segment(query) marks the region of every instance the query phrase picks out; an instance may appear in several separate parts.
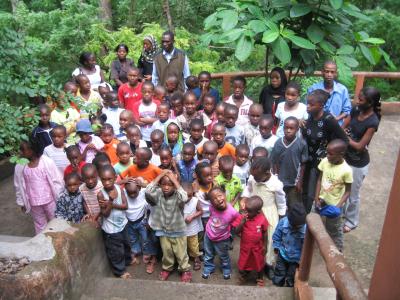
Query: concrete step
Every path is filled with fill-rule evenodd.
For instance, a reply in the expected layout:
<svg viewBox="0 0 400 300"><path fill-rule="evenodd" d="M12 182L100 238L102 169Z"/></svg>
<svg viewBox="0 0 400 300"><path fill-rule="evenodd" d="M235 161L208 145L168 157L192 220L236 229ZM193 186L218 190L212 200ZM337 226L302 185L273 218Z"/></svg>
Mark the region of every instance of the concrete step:
<svg viewBox="0 0 400 300"><path fill-rule="evenodd" d="M0 242L14 243L18 243L26 241L32 238L33 237L23 237L19 236L5 235L0 235Z"/></svg>

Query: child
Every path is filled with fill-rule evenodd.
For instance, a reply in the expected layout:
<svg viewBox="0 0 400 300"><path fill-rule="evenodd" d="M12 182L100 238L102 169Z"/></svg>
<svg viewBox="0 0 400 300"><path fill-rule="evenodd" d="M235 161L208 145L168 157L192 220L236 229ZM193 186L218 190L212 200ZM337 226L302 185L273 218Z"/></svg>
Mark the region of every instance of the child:
<svg viewBox="0 0 400 300"><path fill-rule="evenodd" d="M107 123L105 123L102 127L100 131L100 137L104 144L103 151L107 154L110 159L112 165L118 163L119 159L116 151L118 143L119 145L119 140L115 138L114 137L114 130L112 125Z"/></svg>
<svg viewBox="0 0 400 300"><path fill-rule="evenodd" d="M171 96L178 91L178 89L179 81L177 77L173 75L169 75L171 76L168 76L165 82L166 94L166 101L169 102L171 101Z"/></svg>
<svg viewBox="0 0 400 300"><path fill-rule="evenodd" d="M235 232L241 236L240 245L240 251L238 264L239 274L239 284L244 284L250 271L257 271L257 277L256 281L258 286L262 287L265 285L263 277L264 273L263 271L265 264L265 247L267 240L267 233L268 223L262 211L263 201L259 196L252 196L245 201L245 207L240 224L236 228Z"/></svg>
<svg viewBox="0 0 400 300"><path fill-rule="evenodd" d="M108 105L106 102L106 95L111 92L112 92L112 90L109 84L104 82L99 85L97 90L103 100L105 104L105 107L109 106ZM116 92L116 95L118 98L117 94Z"/></svg>
<svg viewBox="0 0 400 300"><path fill-rule="evenodd" d="M178 265L178 269L181 273L181 281L186 283L191 281L192 275L190 271L189 258L187 252L187 240L185 234L186 227L182 211L183 206L188 200L187 194L180 185L172 171L168 170L163 170L154 181L149 184L146 189L146 201L154 207L152 213L152 220L151 225L157 236L159 236L163 254L162 261L162 270L160 274L160 280L167 280L174 267L176 262Z"/></svg>
<svg viewBox="0 0 400 300"><path fill-rule="evenodd" d="M210 86L211 80L211 75L209 72L205 71L201 71L198 76L198 83L199 81L198 87L196 87L193 91L195 94L197 98L199 103L201 103L207 93L208 94L210 95L215 99L216 103L220 103L220 99L218 91Z"/></svg>
<svg viewBox="0 0 400 300"><path fill-rule="evenodd" d="M90 121L87 119L82 119L77 123L76 130L81 140L78 142L78 146L82 154L83 159L88 163L91 163L96 153L103 149L104 145L103 141L97 136L93 135L93 132Z"/></svg>
<svg viewBox="0 0 400 300"><path fill-rule="evenodd" d="M83 183L80 185L79 189L82 195L84 202L83 201L86 215L84 216L83 220L96 221L99 217L100 213L100 209L99 204L97 200L97 194L103 187L102 183L98 179L98 173L95 166L91 163L87 163L82 169L82 179Z"/></svg>
<svg viewBox="0 0 400 300"><path fill-rule="evenodd" d="M165 102L158 105L156 113L158 120L156 120L153 124L151 128L151 132L152 132L157 129L162 130L160 131L165 132L167 127L171 121L170 116L170 107L168 103Z"/></svg>
<svg viewBox="0 0 400 300"><path fill-rule="evenodd" d="M184 215L184 219L186 224L185 234L187 238L187 249L189 258L193 258L194 264L193 268L196 272L201 269L201 263L200 258L201 254L199 250L199 242L198 233L203 231L203 226L201 221L201 217L203 212L201 208L200 204L198 200L194 195L192 184L187 182L182 183L182 188L186 191L188 198L183 210Z"/></svg>
<svg viewBox="0 0 400 300"><path fill-rule="evenodd" d="M215 124L212 130L212 141L214 141L217 145L218 146L217 151L218 155L222 156L227 155L235 156L235 148L232 144L225 142L226 130L225 126L220 123L216 123L218 124ZM200 147L198 150L200 157L203 153L203 149Z"/></svg>
<svg viewBox="0 0 400 300"><path fill-rule="evenodd" d="M261 105L257 103L255 103L250 106L249 111L249 123L244 126L245 144L250 145L251 145L254 137L260 134L259 131L259 122L262 115L263 109Z"/></svg>
<svg viewBox="0 0 400 300"><path fill-rule="evenodd" d="M125 212L128 208L126 195L124 190L119 185L115 185L116 174L112 166L105 166L100 170L99 175L104 187L98 192L97 197L101 211L103 221L101 226L103 234L104 243L107 256L110 263L113 274L118 277L125 279L132 277L126 270L126 266L130 265L132 261L128 234L126 226L128 222Z"/></svg>
<svg viewBox="0 0 400 300"><path fill-rule="evenodd" d="M152 155L150 148L140 148L136 150L136 159L135 163L122 173L121 176L122 178L126 178L134 177L132 178L141 177L146 181L143 183L149 183L153 181L161 172L160 168L154 165L149 163ZM128 180L124 181L127 182Z"/></svg>
<svg viewBox="0 0 400 300"><path fill-rule="evenodd" d="M81 175L81 173L82 167L87 163L83 160L79 147L75 145L70 145L72 146L67 147L65 151L68 159L70 163L65 169L64 172L64 177L73 172L75 172L79 175Z"/></svg>
<svg viewBox="0 0 400 300"><path fill-rule="evenodd" d="M218 156L218 145L213 141L207 141L204 145L202 154L202 158L206 160L210 163L210 165L212 172L212 177L215 178L219 173L219 163L217 158Z"/></svg>
<svg viewBox="0 0 400 300"><path fill-rule="evenodd" d="M351 185L353 180L351 167L345 162L344 157L347 149L347 145L343 140L335 139L330 142L327 147L327 157L325 158L319 163L318 168L321 172L317 181L315 201L315 205L321 216L325 216L326 218L325 226L328 233L341 253L343 250L343 222L342 209L350 195Z"/></svg>
<svg viewBox="0 0 400 300"><path fill-rule="evenodd" d="M105 166L112 165L111 162L111 161L107 154L103 152L97 152L95 156L92 162L92 163L96 168L99 173L99 170Z"/></svg>
<svg viewBox="0 0 400 300"><path fill-rule="evenodd" d="M79 97L85 104L89 104L90 103L95 104L99 109L102 105L102 99L99 93L92 89L90 80L89 79L87 75L83 74L80 74L74 77L78 85L77 97Z"/></svg>
<svg viewBox="0 0 400 300"><path fill-rule="evenodd" d="M202 104L203 110L203 111L200 112L204 113L211 121L210 125L207 126L205 131L205 135L209 140L211 137L211 131L213 127L218 121L215 110L216 110L216 101L215 97L208 93L203 96Z"/></svg>
<svg viewBox="0 0 400 300"><path fill-rule="evenodd" d="M213 180L211 168L210 164L204 161L197 164L195 168L196 182L192 185L194 186L195 194L196 198L199 200L200 206L203 212L201 218L203 226L205 226L208 220L209 216L209 209L211 204L209 200L206 195L210 191L213 186Z"/></svg>
<svg viewBox="0 0 400 300"><path fill-rule="evenodd" d="M272 238L274 251L278 255L273 277L272 281L274 285L281 286L285 284L289 287L293 287L295 274L297 268L299 264L306 228L305 221L306 223L306 213L302 203L295 203L288 211L287 217L280 219Z"/></svg>
<svg viewBox="0 0 400 300"><path fill-rule="evenodd" d="M254 149L252 153L251 159L251 163L252 162L256 159L260 157L268 157L269 155L269 154L266 148L260 146L255 148Z"/></svg>
<svg viewBox="0 0 400 300"><path fill-rule="evenodd" d="M172 121L167 127L165 137L165 143L171 150L173 157L179 159L179 156L181 152L183 144L183 140L180 127L175 121Z"/></svg>
<svg viewBox="0 0 400 300"><path fill-rule="evenodd" d="M142 139L141 131L137 125L130 124L126 129L126 136L130 146L132 154L135 155L137 149L144 147L147 147L147 143Z"/></svg>
<svg viewBox="0 0 400 300"><path fill-rule="evenodd" d="M194 173L195 168L197 164L197 159L195 159L195 146L191 143L185 143L183 146L181 155L182 159L177 162L177 167L180 180L183 183L193 183L194 179L193 175Z"/></svg>
<svg viewBox="0 0 400 300"><path fill-rule="evenodd" d="M151 81L145 81L142 86L142 99L134 105L133 110L134 108L134 115L136 115L136 124L140 126L141 131L143 140L147 142L147 146L150 146L150 136L152 129L153 123L157 121L156 115L157 107L160 103L152 100L154 89L154 87Z"/></svg>
<svg viewBox="0 0 400 300"><path fill-rule="evenodd" d="M198 87L199 86L199 82L197 77L192 75L186 78L185 82L187 89L187 91L192 91Z"/></svg>
<svg viewBox="0 0 400 300"><path fill-rule="evenodd" d="M239 199L243 190L240 179L237 176L233 175L233 171L235 164L235 162L232 156L223 156L219 158L219 167L220 173L216 178L215 176L215 181L216 185L222 187L226 193L226 200L239 212Z"/></svg>
<svg viewBox="0 0 400 300"><path fill-rule="evenodd" d="M158 129L154 129L156 130L153 130L150 136L151 140L151 145L152 157L150 161L153 164L157 166L161 164L159 153L164 141L164 132Z"/></svg>
<svg viewBox="0 0 400 300"><path fill-rule="evenodd" d="M119 125L120 125L119 129L116 133L116 138L121 141L125 141L127 140L126 131L127 127L134 124L133 114L131 111L127 110L123 110L120 114L119 121Z"/></svg>
<svg viewBox="0 0 400 300"><path fill-rule="evenodd" d="M272 117L269 115L263 115L260 120L259 125L259 130L260 134L253 138L253 143L251 144L251 148L252 152L256 147L263 147L267 150L269 155L271 153L276 141L279 139L273 133L272 135L272 130L274 122Z"/></svg>
<svg viewBox="0 0 400 300"><path fill-rule="evenodd" d="M132 157L131 158L132 153L129 144L125 142L122 142L117 145L116 153L119 160L116 164L113 165L117 175L119 176L133 164Z"/></svg>
<svg viewBox="0 0 400 300"><path fill-rule="evenodd" d="M69 162L65 150L66 146L65 142L66 136L66 128L61 125L56 125L50 133L52 140L52 144L45 147L43 154L48 157L52 159L62 174L63 174L65 169L69 164Z"/></svg>
<svg viewBox="0 0 400 300"><path fill-rule="evenodd" d="M248 183L242 195L243 197L247 198L251 196L259 196L263 201L263 206L262 210L269 223L268 232L268 241L272 241L272 236L279 221L279 217L283 217L286 212L286 201L282 183L277 176L271 174L271 163L268 157L259 157L252 162L250 171L251 175L248 181ZM272 279L273 273L273 269L272 267L275 261L274 251L273 253L272 243L268 243L266 253L266 271L268 279Z"/></svg>
<svg viewBox="0 0 400 300"><path fill-rule="evenodd" d="M196 95L192 92L185 92L183 99L184 113L176 117L176 121L181 128L183 137L185 140L189 139L190 134L189 131L189 125L192 120L197 119L202 119L205 127L211 124L211 120L204 114L196 110L197 107L196 102Z"/></svg>
<svg viewBox="0 0 400 300"><path fill-rule="evenodd" d="M45 147L53 143L52 142L50 132L57 124L50 121L50 117L51 111L50 107L44 104L39 105L39 110L40 118L38 126L35 127L32 132L31 135L33 141L38 144L39 148L38 149L40 154L42 154Z"/></svg>
<svg viewBox="0 0 400 300"><path fill-rule="evenodd" d="M119 122L120 120L120 115L123 110L123 109L119 107L118 94L115 92L107 92L105 96L105 105L107 106L102 109L102 113L106 116L106 122L112 126L114 131L115 132L119 132L120 126Z"/></svg>
<svg viewBox="0 0 400 300"><path fill-rule="evenodd" d="M237 120L236 125L243 126L249 122L248 115L249 109L251 104L254 102L244 95L244 93L246 86L246 79L242 76L235 76L232 81L233 89L234 93L226 100L226 103L234 105L239 109L238 119Z"/></svg>
<svg viewBox="0 0 400 300"><path fill-rule="evenodd" d="M163 102L169 103L166 100L166 94L167 92L164 86L158 85L154 87L154 99L159 101L161 103L165 103Z"/></svg>
<svg viewBox="0 0 400 300"><path fill-rule="evenodd" d="M217 104L215 109L215 113L218 123L224 124L225 123L224 114L226 104L225 102L221 102Z"/></svg>
<svg viewBox="0 0 400 300"><path fill-rule="evenodd" d="M170 97L169 102L172 109L171 114L171 119L175 119L183 113L183 94L179 92L176 92Z"/></svg>
<svg viewBox="0 0 400 300"><path fill-rule="evenodd" d="M79 190L79 186L81 185L81 181L80 176L76 173L69 173L65 178L65 188L58 197L56 204L55 217L60 218L73 223L80 223L84 215L84 211L82 194Z"/></svg>
<svg viewBox="0 0 400 300"><path fill-rule="evenodd" d="M165 170L171 170L177 177L179 181L179 173L174 159L173 159L171 150L167 147L162 147L159 153L161 165L160 163L159 167L160 169Z"/></svg>
<svg viewBox="0 0 400 300"><path fill-rule="evenodd" d="M119 101L124 109L129 111L134 112L134 104L142 99L142 84L143 83L139 82L140 70L137 68L130 68L127 73L128 82L121 85L118 90L118 97Z"/></svg>
<svg viewBox="0 0 400 300"><path fill-rule="evenodd" d="M242 125L237 125L236 122L238 119L239 110L236 106L228 104L226 104L225 107L224 112L224 116L226 132L225 141L226 141L236 147L238 145L244 143L245 135L244 137L244 132L243 127L248 123L246 123Z"/></svg>
<svg viewBox="0 0 400 300"><path fill-rule="evenodd" d="M48 222L55 217L56 200L60 192L63 188L63 181L62 176L55 164L51 159L46 156L41 155L41 146L37 141L31 140L27 142L23 141L20 146L20 151L21 157L29 160L28 165L23 165L17 164L15 168L14 179L14 183L16 191L16 203L20 206L22 211L27 213L31 212L35 228L35 233L38 234L45 229Z"/></svg>
<svg viewBox="0 0 400 300"><path fill-rule="evenodd" d="M210 217L206 225L204 240L204 266L202 276L203 279L208 279L211 273L215 273L215 266L214 262L215 254L219 256L224 279L228 281L231 277L231 263L229 253L230 244L231 228L236 226L240 215L228 202L227 204L224 190L220 187L214 187L208 192L208 196L211 202L210 211Z"/></svg>
<svg viewBox="0 0 400 300"><path fill-rule="evenodd" d="M241 144L236 147L236 163L233 170L233 174L239 178L243 186L247 185L247 180L249 176L250 168L249 158L250 154L250 150L248 145L246 144Z"/></svg>
<svg viewBox="0 0 400 300"><path fill-rule="evenodd" d="M189 129L190 127L189 131L190 133L189 142L192 143L195 147L196 152L199 148L203 146L206 141L208 141L208 139L204 137L203 138L204 127L204 123L202 119L194 119L190 122Z"/></svg>
<svg viewBox="0 0 400 300"><path fill-rule="evenodd" d="M274 173L278 175L279 180L282 181L287 200L287 206L290 207L296 202L301 202L301 191L303 183L303 179L305 163L308 161L308 153L307 146L303 139L299 138L296 134L299 128L299 120L295 117L287 117L284 123L284 137L277 140L271 153L271 159L273 166Z"/></svg>
<svg viewBox="0 0 400 300"><path fill-rule="evenodd" d="M308 115L306 105L300 102L299 101L301 89L299 83L291 81L287 85L285 93L285 102L279 103L275 115L278 121L279 126L275 135L279 138L284 136L283 128L284 126L284 121L288 116L293 116L300 120L301 123L308 118Z"/></svg>
<svg viewBox="0 0 400 300"><path fill-rule="evenodd" d="M72 102L71 98L75 97L77 91L77 87L76 83L72 82L67 82L64 86L64 92L66 93L61 93L55 100L55 106L51 113L50 120L55 123L60 125L64 125L67 131L67 135L69 135L75 131L76 122L80 119L80 114L78 110L76 105Z"/></svg>

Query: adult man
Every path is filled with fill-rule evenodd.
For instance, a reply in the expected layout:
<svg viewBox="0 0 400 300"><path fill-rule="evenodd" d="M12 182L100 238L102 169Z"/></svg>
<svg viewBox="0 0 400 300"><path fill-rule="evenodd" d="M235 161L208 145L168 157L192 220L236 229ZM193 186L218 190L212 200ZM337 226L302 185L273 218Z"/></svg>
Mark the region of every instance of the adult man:
<svg viewBox="0 0 400 300"><path fill-rule="evenodd" d="M330 97L325 104L324 109L326 112L330 112L342 126L344 120L350 113L352 107L351 104L347 88L335 80L337 76L337 64L333 61L329 60L324 63L324 66L322 72L323 77L323 81L313 84L308 90L308 94L317 89L321 89L326 91L330 93Z"/></svg>
<svg viewBox="0 0 400 300"><path fill-rule="evenodd" d="M159 84L164 86L167 78L172 75L177 77L179 81L178 88L179 92L184 92L186 89L185 84L185 80L190 74L188 59L185 53L181 50L174 47L174 34L170 31L165 31L162 36L162 52L156 55L154 59L154 64L152 76L152 81L155 86Z"/></svg>

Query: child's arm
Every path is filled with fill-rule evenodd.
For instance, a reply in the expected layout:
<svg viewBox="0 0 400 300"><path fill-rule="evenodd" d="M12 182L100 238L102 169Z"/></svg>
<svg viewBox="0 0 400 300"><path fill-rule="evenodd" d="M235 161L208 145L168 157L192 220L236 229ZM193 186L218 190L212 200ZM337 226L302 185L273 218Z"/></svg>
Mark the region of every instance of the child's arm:
<svg viewBox="0 0 400 300"><path fill-rule="evenodd" d="M158 120L158 119L154 117L155 118L149 117L139 117L138 120L139 118L139 122L143 123L145 125L150 125L154 123L154 122Z"/></svg>
<svg viewBox="0 0 400 300"><path fill-rule="evenodd" d="M82 159L85 161L86 160L87 152L90 150L98 151L96 147L93 143L90 143L90 144L86 146L82 153Z"/></svg>
<svg viewBox="0 0 400 300"><path fill-rule="evenodd" d="M234 198L231 203L232 206L236 206L235 205L240 198L241 198L241 194L243 193L239 192Z"/></svg>
<svg viewBox="0 0 400 300"><path fill-rule="evenodd" d="M281 247L282 245L282 219L278 224L273 234L272 238L273 248L275 253L277 253ZM267 241L270 242L272 241Z"/></svg>
<svg viewBox="0 0 400 300"><path fill-rule="evenodd" d="M305 163L302 163L300 167L299 173L296 185L296 189L298 193L302 193L303 180L305 168Z"/></svg>
<svg viewBox="0 0 400 300"><path fill-rule="evenodd" d="M315 203L316 207L320 208L321 206L321 202L319 197L321 189L322 171L319 176L316 184L315 195Z"/></svg>
<svg viewBox="0 0 400 300"><path fill-rule="evenodd" d="M201 207L200 202L197 202L196 208L196 212L191 215L190 215L185 218L185 222L188 224L192 222L195 219L202 216L203 212L202 208Z"/></svg>
<svg viewBox="0 0 400 300"><path fill-rule="evenodd" d="M101 215L105 216L103 217L107 217L110 215L112 207L112 201L110 197L110 199L111 201L106 200L104 197L103 193L100 191L97 195L97 197L99 204L101 212ZM95 220L97 220L99 216L100 215L96 215Z"/></svg>
<svg viewBox="0 0 400 300"><path fill-rule="evenodd" d="M128 207L127 200L125 193L123 188L122 187L120 188L121 192L121 196L122 202L121 204L117 204L112 201L112 208L114 209L123 210L127 210Z"/></svg>
<svg viewBox="0 0 400 300"><path fill-rule="evenodd" d="M237 234L241 232L245 223L246 223L248 215L247 212L243 212L241 220L238 226L236 227L235 228L235 233Z"/></svg>
<svg viewBox="0 0 400 300"><path fill-rule="evenodd" d="M282 182L280 188L277 188L275 192L275 199L278 212L280 218L286 215L286 195L284 191L283 190L283 185Z"/></svg>
<svg viewBox="0 0 400 300"><path fill-rule="evenodd" d="M154 180L154 181L149 184L146 188L145 195L145 200L152 206L158 205L157 204L157 197L161 192L159 188L157 188L158 184L162 177L166 176L169 170L163 170Z"/></svg>
<svg viewBox="0 0 400 300"><path fill-rule="evenodd" d="M345 191L339 202L336 206L341 208L345 204L348 199L350 195L351 189L351 183L345 183Z"/></svg>

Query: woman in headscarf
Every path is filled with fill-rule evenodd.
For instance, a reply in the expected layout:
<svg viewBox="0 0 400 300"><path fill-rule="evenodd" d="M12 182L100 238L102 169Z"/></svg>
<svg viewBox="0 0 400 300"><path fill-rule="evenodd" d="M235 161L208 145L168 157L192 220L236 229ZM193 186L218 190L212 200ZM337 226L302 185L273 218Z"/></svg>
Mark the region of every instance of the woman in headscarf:
<svg viewBox="0 0 400 300"><path fill-rule="evenodd" d="M141 55L138 60L138 68L141 69L142 74L146 81L147 80L151 80L153 68L153 60L155 56L158 52L158 48L157 43L153 35L148 35L144 37L143 44L143 49Z"/></svg>
<svg viewBox="0 0 400 300"><path fill-rule="evenodd" d="M117 59L112 62L111 67L111 72L110 79L114 81L117 88L128 81L127 77L127 73L130 68L134 67L134 63L131 59L127 58L127 54L129 53L129 48L124 44L119 44L115 49L116 54L117 52Z"/></svg>

